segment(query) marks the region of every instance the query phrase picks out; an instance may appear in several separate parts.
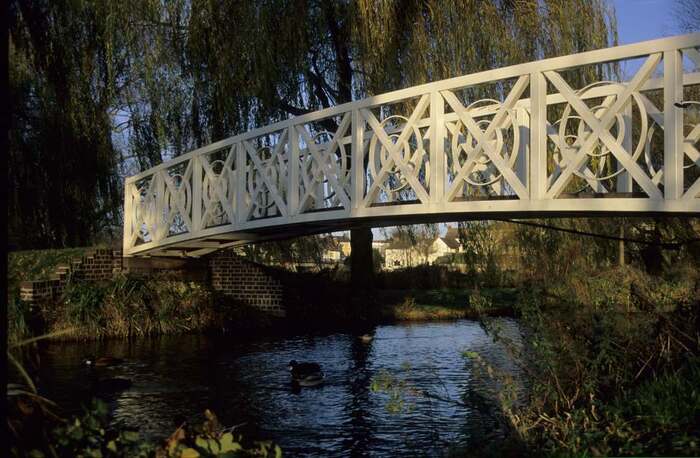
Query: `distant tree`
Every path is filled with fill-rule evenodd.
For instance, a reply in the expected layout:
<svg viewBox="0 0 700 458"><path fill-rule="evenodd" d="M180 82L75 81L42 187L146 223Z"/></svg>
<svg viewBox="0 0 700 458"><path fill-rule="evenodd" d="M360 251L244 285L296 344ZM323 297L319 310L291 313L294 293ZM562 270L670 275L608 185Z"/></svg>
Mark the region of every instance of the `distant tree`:
<svg viewBox="0 0 700 458"><path fill-rule="evenodd" d="M319 235L304 236L286 240L263 242L245 246L240 249L243 255L256 262L272 265L278 265L288 267L295 267L301 264L313 264L320 269L323 264L323 255L328 250L334 249L335 245L331 236L327 234Z"/></svg>
<svg viewBox="0 0 700 458"><path fill-rule="evenodd" d="M468 221L458 223L458 229L459 239L462 246L462 256L471 271L477 273L492 273L497 269L496 259L499 253L500 248L498 238L492 222L488 221Z"/></svg>
<svg viewBox="0 0 700 458"><path fill-rule="evenodd" d="M422 261L423 263L427 263L431 254L436 251L434 243L439 234L439 228L437 224L418 224L416 225L405 225L397 226L389 233L391 238L399 243L400 247L405 247L406 255L406 261L409 265L413 263L413 253L416 253L419 257L418 261Z"/></svg>
<svg viewBox="0 0 700 458"><path fill-rule="evenodd" d="M673 9L672 9L674 18L677 22L680 31L686 33L696 32L700 31L700 0L674 0Z"/></svg>

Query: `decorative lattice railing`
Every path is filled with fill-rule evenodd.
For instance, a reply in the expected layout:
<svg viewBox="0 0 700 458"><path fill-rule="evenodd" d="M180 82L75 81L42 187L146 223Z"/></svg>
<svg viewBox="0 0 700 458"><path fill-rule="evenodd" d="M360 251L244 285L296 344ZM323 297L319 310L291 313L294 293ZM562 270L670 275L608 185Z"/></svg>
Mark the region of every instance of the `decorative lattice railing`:
<svg viewBox="0 0 700 458"><path fill-rule="evenodd" d="M700 213L700 34L692 34L528 63L431 83L372 97L286 120L208 145L125 180L124 254L187 254L196 256L239 241L342 228L356 221L380 225L397 221L481 217L496 214L532 216L590 213Z"/></svg>

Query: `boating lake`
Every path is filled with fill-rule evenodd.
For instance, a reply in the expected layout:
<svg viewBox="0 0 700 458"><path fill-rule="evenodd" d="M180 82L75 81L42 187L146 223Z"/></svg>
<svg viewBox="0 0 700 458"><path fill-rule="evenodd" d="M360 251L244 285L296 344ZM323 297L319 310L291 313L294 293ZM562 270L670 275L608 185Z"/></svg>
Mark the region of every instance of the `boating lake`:
<svg viewBox="0 0 700 458"><path fill-rule="evenodd" d="M495 343L476 321L460 320L448 322L401 323L373 327L371 343L362 342L355 333L342 332L250 337L192 335L86 342L53 342L43 346L39 383L46 395L60 405L64 413L81 413L81 407L92 397L90 377L122 377L133 381L130 389L104 396L112 408L115 421L139 429L148 439L159 440L171 434L182 417L201 424L205 408L213 410L225 426L238 425L236 431L248 437L273 441L281 446L286 456L446 456L484 441L497 439L501 434L495 421L481 405L476 394L493 387L494 383L489 377L478 375L465 351L477 352L499 369L512 374L518 382L522 377L502 343ZM321 364L326 377L323 385L294 392L287 367L290 360L311 361ZM372 390L372 379L387 373L404 383L401 409L390 393ZM89 355L122 357L125 361L116 367L98 368L92 373L82 363ZM500 317L497 321L502 333L518 347L523 341L517 320Z"/></svg>

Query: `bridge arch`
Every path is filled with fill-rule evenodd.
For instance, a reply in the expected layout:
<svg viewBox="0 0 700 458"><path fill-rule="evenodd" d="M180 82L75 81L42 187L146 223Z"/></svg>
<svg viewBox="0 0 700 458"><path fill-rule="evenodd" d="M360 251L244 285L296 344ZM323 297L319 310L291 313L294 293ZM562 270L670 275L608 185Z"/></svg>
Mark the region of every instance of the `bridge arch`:
<svg viewBox="0 0 700 458"><path fill-rule="evenodd" d="M207 145L126 179L125 192L123 254L127 256L201 256L226 247L258 241L350 228L354 225L382 226L406 222L448 221L458 219L547 217L604 214L700 214L700 32L527 63L415 86L291 118ZM616 63L627 61L634 69L629 78L621 78Z"/></svg>

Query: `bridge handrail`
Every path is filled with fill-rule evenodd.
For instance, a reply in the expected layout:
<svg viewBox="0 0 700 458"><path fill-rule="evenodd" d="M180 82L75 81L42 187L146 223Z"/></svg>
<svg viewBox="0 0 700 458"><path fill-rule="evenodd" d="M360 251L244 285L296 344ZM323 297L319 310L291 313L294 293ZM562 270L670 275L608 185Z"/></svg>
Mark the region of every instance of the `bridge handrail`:
<svg viewBox="0 0 700 458"><path fill-rule="evenodd" d="M217 150L232 144L276 132L291 125L302 124L317 121L351 111L378 105L389 104L430 92L460 88L482 84L488 82L512 78L526 74L551 70L561 70L593 64L598 64L630 59L656 52L661 52L698 46L700 39L700 33L692 33L684 35L646 41L563 56L555 57L483 71L467 75L450 78L397 90L334 106L302 115L296 116L248 131L201 147L127 178L127 183L132 183L151 174L156 171L170 166L178 162L185 161L196 155Z"/></svg>
<svg viewBox="0 0 700 458"><path fill-rule="evenodd" d="M411 189L424 208L412 211L444 211L456 208L454 198L470 185L470 173L481 173L483 164L490 163L490 179L473 186L488 186L491 191L503 197L534 201L557 199L575 176L587 182L594 192L608 193L612 190L595 182L616 177L618 192L633 193L638 188L648 195L647 201L695 199L700 179L685 188L683 183L684 153L700 165L700 158L695 159L695 143L700 138L700 124L687 136L683 133L683 113L672 105L683 98L683 86L700 85L700 32L551 58L428 83L370 97L279 121L198 148L125 179L124 254L142 252L165 245L227 231L261 228L260 218L277 218L276 225L312 221L297 202L304 186L308 198L309 186L318 187L313 197L315 209L342 211L345 217L380 214L365 205L374 202L374 195L382 194L391 201L404 188ZM602 81L574 92L557 72L638 58L647 58L633 79L624 83ZM644 151L647 171L637 171L636 161L641 161L641 146L633 148L632 107L635 102L649 119L640 120L643 128L654 132L654 123L664 130L663 167L652 165L648 146ZM514 80L513 86L499 101L472 109L472 105L464 106L450 91ZM281 158L275 173L286 181L280 187L270 183L270 167L260 168L260 159L248 149L250 141L279 133L283 139L267 154ZM337 149L329 152L317 147L309 149L309 140L313 140L304 126L331 118L342 118L346 129L328 135L338 136L335 142L321 143ZM570 149L563 136L576 137L560 129L558 138L555 127L561 120L550 123L547 118L547 106L566 104L567 119L578 119L580 135L574 146L587 154L563 150ZM235 177L228 177L228 185L219 174L201 168L204 161L198 158L227 149L235 163L244 165L236 169L237 189L229 189ZM238 194L230 200L220 196L221 212L226 212L229 220L215 230L198 219L203 208L203 193ZM157 189L145 191L151 200L144 205L137 184L179 165L187 165L186 189L164 177ZM412 118L398 116L406 123L384 126L387 117L374 118L370 110L412 100L418 102ZM452 162L456 168L450 179L443 175L451 156L443 144L451 134L459 139L473 138L476 145L458 143L469 152L466 165ZM610 154L608 169L616 161L616 171L594 172L583 161L595 156L598 142ZM409 141L403 131L413 129L417 136L414 140L430 144L429 152L424 144L402 157L398 146L390 147L392 140ZM368 168L351 166L366 160L367 144L379 146L374 183L368 184ZM263 187L279 214L250 218ZM334 160L324 155L340 157L339 144L350 146L348 182L341 180ZM551 158L548 160L548 140L559 138L556 170L550 177ZM312 175L320 173L321 182L300 182L299 167L311 167ZM516 151L515 140L510 139L514 151L504 151L503 131L510 129L509 135L524 136ZM663 91L663 109L658 109L642 92ZM183 233L168 234L175 215L185 220ZM479 117L494 116L486 130L468 125ZM314 200L331 193L336 206L325 208ZM696 64L696 71L684 74L683 58L688 57ZM602 107L587 107L586 100L605 97ZM654 71L663 61L664 77L653 78ZM400 185L397 192L388 181L398 176ZM382 215L397 214L404 210L384 209ZM612 141L611 125L620 125ZM232 217L239 209L247 213L245 217ZM548 93L547 84L553 84L558 92ZM144 224L147 235L137 244ZM609 208L593 203L589 208ZM226 191L210 188L216 186L226 187ZM166 222L157 227L166 212ZM531 97L522 96L528 88Z"/></svg>

